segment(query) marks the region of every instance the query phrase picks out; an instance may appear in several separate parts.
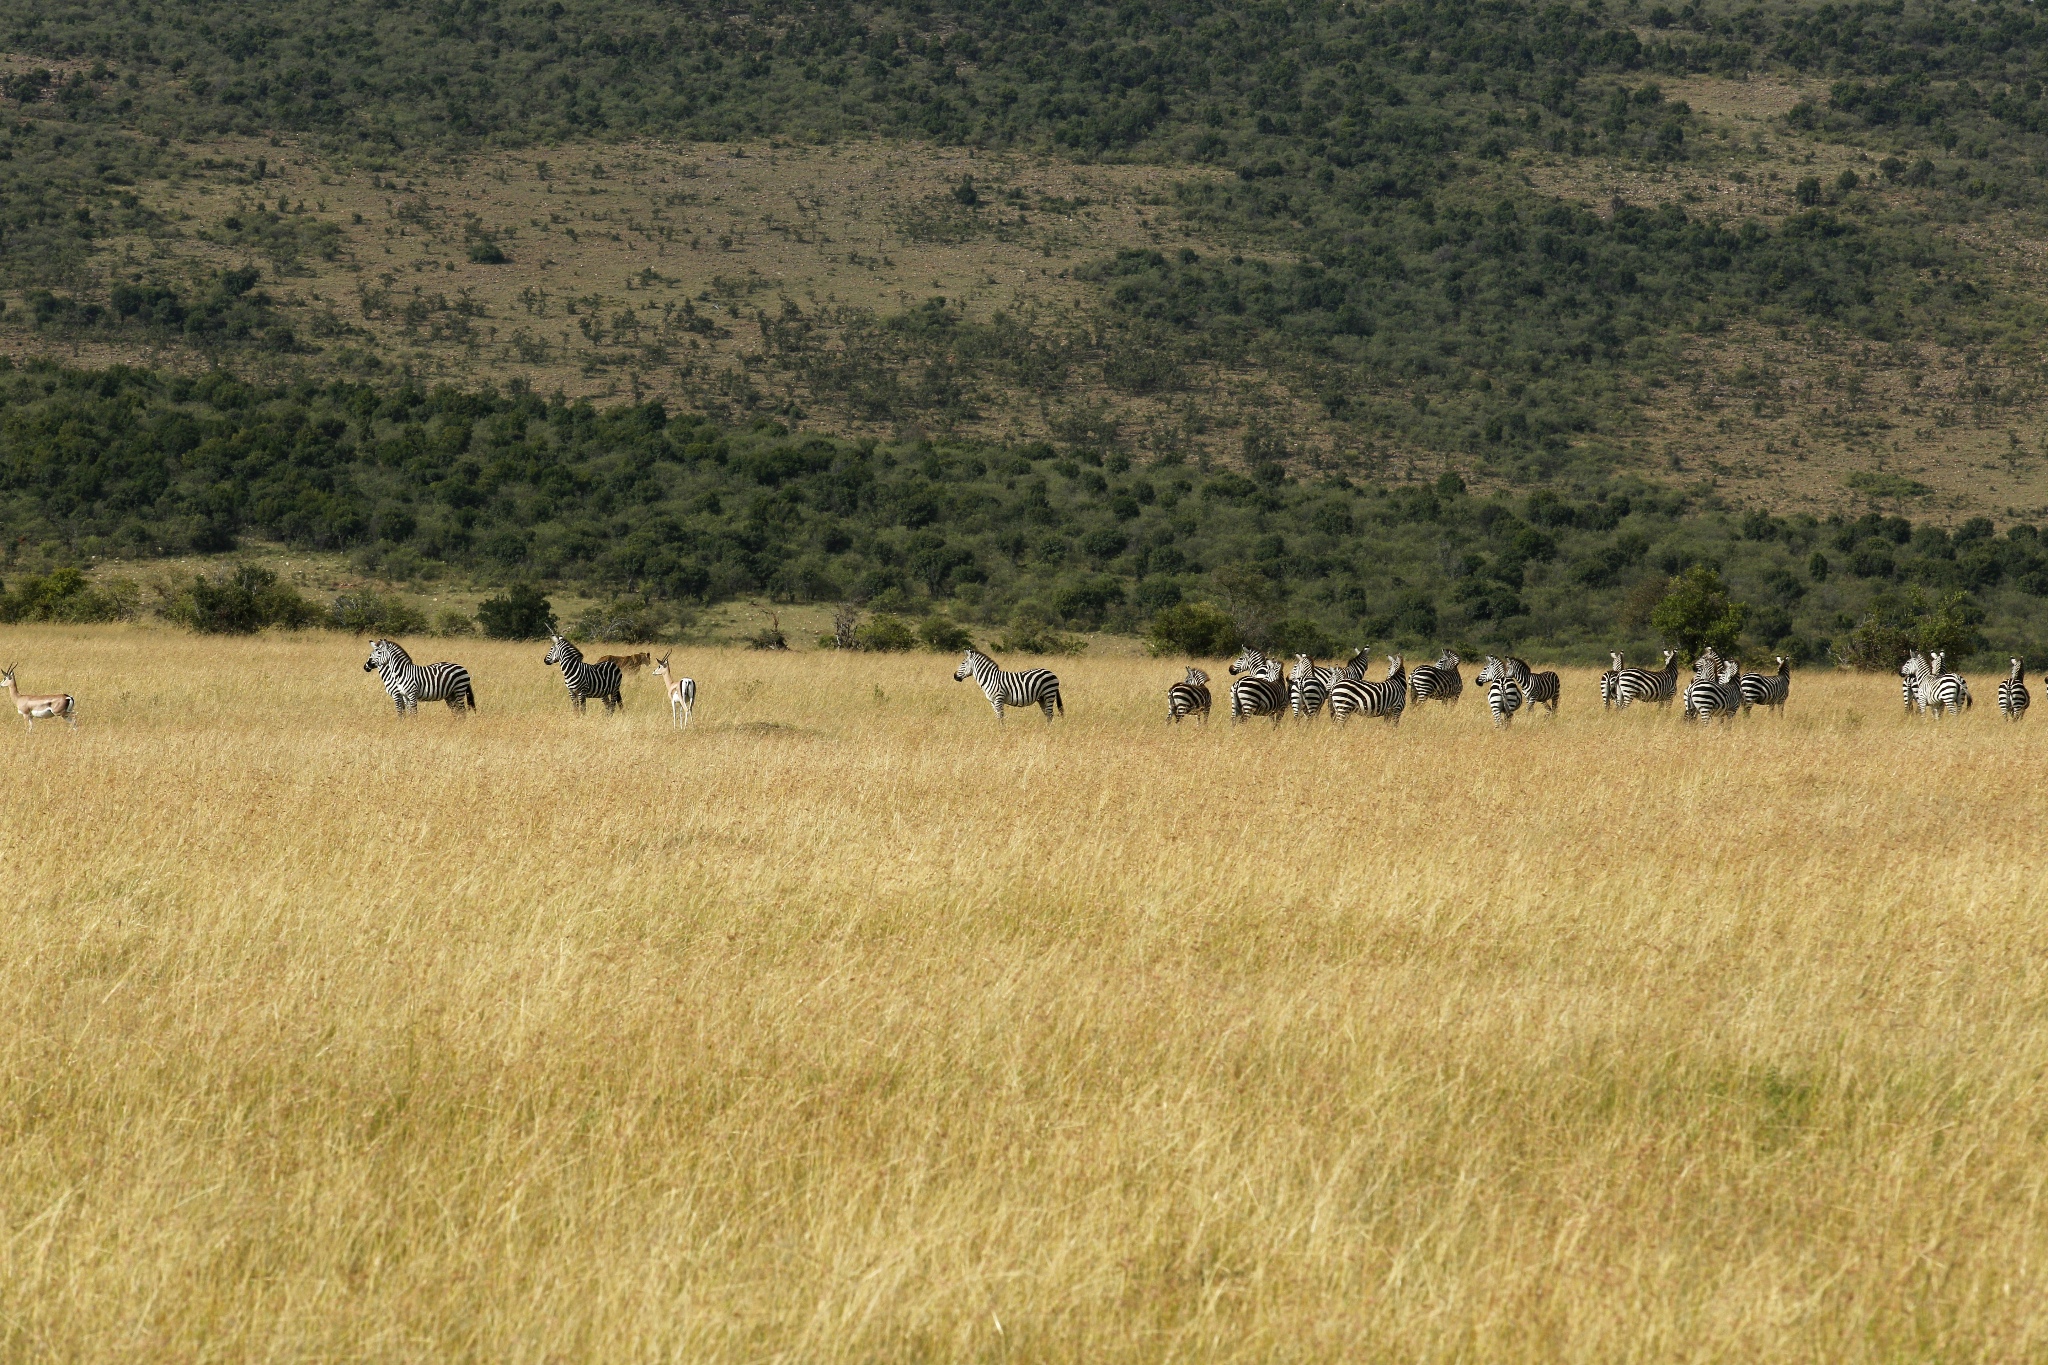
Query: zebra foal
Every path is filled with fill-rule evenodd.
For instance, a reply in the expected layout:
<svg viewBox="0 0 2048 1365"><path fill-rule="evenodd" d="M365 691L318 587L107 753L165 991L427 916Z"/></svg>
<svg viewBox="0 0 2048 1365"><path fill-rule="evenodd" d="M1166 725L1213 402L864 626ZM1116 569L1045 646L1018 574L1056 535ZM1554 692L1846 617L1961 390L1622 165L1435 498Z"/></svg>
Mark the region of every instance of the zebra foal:
<svg viewBox="0 0 2048 1365"><path fill-rule="evenodd" d="M954 674L955 682L973 677L992 706L999 723L1004 719L1006 707L1025 707L1036 705L1041 708L1048 724L1053 720L1056 707L1062 716L1064 712L1057 676L1043 668L1033 668L1015 672L1005 672L989 657L970 647L966 650L961 664Z"/></svg>
<svg viewBox="0 0 2048 1365"><path fill-rule="evenodd" d="M451 711L475 710L476 702L470 675L462 665L450 662L440 662L423 666L415 664L401 645L394 640L374 640L362 671L378 673L383 686L400 715L416 714L419 701L445 701Z"/></svg>
<svg viewBox="0 0 2048 1365"><path fill-rule="evenodd" d="M1433 699L1453 706L1462 696L1463 682L1459 669L1460 659L1456 652L1444 651L1434 663L1420 664L1408 677L1413 702L1419 704Z"/></svg>
<svg viewBox="0 0 2048 1365"><path fill-rule="evenodd" d="M1211 711L1212 697L1208 686L1209 676L1203 669L1190 666L1186 671L1185 679L1171 684L1168 689L1168 706L1169 720L1175 724L1192 714L1205 723Z"/></svg>
<svg viewBox="0 0 2048 1365"><path fill-rule="evenodd" d="M570 695L576 711L583 712L589 699L596 698L603 701L608 711L616 711L621 707L622 675L619 666L611 662L586 663L579 648L564 637L551 635L551 648L543 661L546 666L560 666L564 684Z"/></svg>
<svg viewBox="0 0 2048 1365"><path fill-rule="evenodd" d="M2029 690L2025 681L2023 659L2013 656L2010 660L2010 675L1998 684L1997 697L2000 714L2010 721L2023 720L2030 703Z"/></svg>

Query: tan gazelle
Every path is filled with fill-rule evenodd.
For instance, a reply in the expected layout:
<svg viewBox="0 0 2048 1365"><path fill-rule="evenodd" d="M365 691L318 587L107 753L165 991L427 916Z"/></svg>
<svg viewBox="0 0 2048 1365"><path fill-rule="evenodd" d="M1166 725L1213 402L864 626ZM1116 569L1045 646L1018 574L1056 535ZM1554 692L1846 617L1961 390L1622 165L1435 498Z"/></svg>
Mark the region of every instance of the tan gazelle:
<svg viewBox="0 0 2048 1365"><path fill-rule="evenodd" d="M670 670L670 655L664 655L654 664L654 672L663 681L668 697L672 714L679 728L686 728L693 712L696 696L696 685L694 679L687 677L677 678Z"/></svg>
<svg viewBox="0 0 2048 1365"><path fill-rule="evenodd" d="M30 731L37 719L61 718L75 728L77 721L77 702L71 694L25 695L18 690L16 679L17 665L11 665L0 671L0 683L4 685L18 713L28 724Z"/></svg>

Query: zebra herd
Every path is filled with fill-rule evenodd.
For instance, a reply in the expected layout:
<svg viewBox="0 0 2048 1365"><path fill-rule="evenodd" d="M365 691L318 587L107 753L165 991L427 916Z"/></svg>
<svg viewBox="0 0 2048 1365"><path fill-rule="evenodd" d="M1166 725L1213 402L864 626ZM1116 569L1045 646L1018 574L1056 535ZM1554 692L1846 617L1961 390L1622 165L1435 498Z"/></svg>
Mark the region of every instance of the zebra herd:
<svg viewBox="0 0 2048 1365"><path fill-rule="evenodd" d="M1464 690L1460 656L1450 651L1408 673L1402 655L1389 655L1387 675L1378 681L1367 678L1369 650L1361 650L1341 667L1321 667L1308 654L1298 654L1293 669L1284 676L1280 661L1249 647L1231 664L1230 713L1233 722L1256 717L1309 719L1327 707L1332 721L1341 724L1354 716L1376 717L1396 726L1408 705L1434 701L1456 704ZM1790 664L1780 655L1776 674L1747 674L1709 649L1696 664L1693 681L1683 692L1686 719L1726 719L1760 705L1780 711L1789 695ZM1519 656L1488 656L1473 682L1484 691L1495 726L1506 729L1520 710L1542 706L1555 715L1562 690L1557 672L1535 670ZM1645 701L1667 706L1679 695L1677 653L1668 650L1659 669L1629 668L1618 651L1599 683L1604 708L1617 709ZM1168 717L1175 723L1191 715L1206 720L1211 706L1207 672L1190 666L1186 677L1168 688ZM2027 703L2015 659L2013 686L2020 711Z"/></svg>

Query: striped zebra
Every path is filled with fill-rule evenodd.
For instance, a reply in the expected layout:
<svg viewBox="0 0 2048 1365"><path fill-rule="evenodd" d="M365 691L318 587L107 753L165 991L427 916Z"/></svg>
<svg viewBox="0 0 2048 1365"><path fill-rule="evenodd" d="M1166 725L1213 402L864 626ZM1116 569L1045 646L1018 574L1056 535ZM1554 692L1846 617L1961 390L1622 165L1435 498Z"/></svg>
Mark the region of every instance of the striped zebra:
<svg viewBox="0 0 2048 1365"><path fill-rule="evenodd" d="M461 664L443 662L422 666L416 665L400 644L392 640L373 640L363 671L378 673L383 686L400 715L416 714L420 701L445 701L451 711L475 710L476 702L470 675Z"/></svg>
<svg viewBox="0 0 2048 1365"><path fill-rule="evenodd" d="M955 682L973 677L991 705L999 722L1004 719L1006 706L1022 708L1037 705L1041 709L1048 724L1052 721L1056 710L1063 716L1064 709L1057 676L1045 668L1032 668L1014 672L1005 672L989 657L970 647L965 652L962 662L954 675Z"/></svg>
<svg viewBox="0 0 2048 1365"><path fill-rule="evenodd" d="M1610 709L1616 700L1615 686L1619 676L1625 667L1623 652L1611 650L1610 655L1612 665L1610 669L1602 673L1600 680L1600 693L1604 709Z"/></svg>
<svg viewBox="0 0 2048 1365"><path fill-rule="evenodd" d="M1446 651L1432 664L1420 664L1410 675L1409 682L1412 699L1417 704L1432 700L1454 705L1462 696L1463 680L1460 671L1460 657L1454 652Z"/></svg>
<svg viewBox="0 0 2048 1365"><path fill-rule="evenodd" d="M2029 690L2024 678L2023 659L2014 656L2010 661L2011 667L2009 677L1998 684L1997 691L1998 704L2001 715L2011 721L2023 720L2030 704Z"/></svg>
<svg viewBox="0 0 2048 1365"><path fill-rule="evenodd" d="M1905 711L1909 714L1917 713L1926 714L1926 696L1932 695L1923 689L1922 683L1929 671L1925 660L1916 650L1900 665L1902 699Z"/></svg>
<svg viewBox="0 0 2048 1365"><path fill-rule="evenodd" d="M1283 679L1280 665L1256 649L1246 648L1231 665L1229 671L1236 679L1231 688L1231 719L1236 722L1255 716L1270 716L1277 725L1287 714L1290 704L1289 688Z"/></svg>
<svg viewBox="0 0 2048 1365"><path fill-rule="evenodd" d="M1928 698L1928 705L1938 717L1956 714L1973 706L1973 701L1966 681L1961 675L1950 672L1945 668L1945 652L1935 652L1931 657L1931 694Z"/></svg>
<svg viewBox="0 0 2048 1365"><path fill-rule="evenodd" d="M596 698L604 702L608 711L617 711L621 706L622 674L618 664L610 662L586 663L579 648L564 637L551 635L551 648L544 660L546 666L560 665L564 684L578 713L584 712L587 699Z"/></svg>
<svg viewBox="0 0 2048 1365"><path fill-rule="evenodd" d="M1475 676L1475 684L1486 687L1489 709L1497 729L1511 726L1514 715L1525 704L1526 694L1514 668L1507 662L1496 656L1488 655L1483 669Z"/></svg>
<svg viewBox="0 0 2048 1365"><path fill-rule="evenodd" d="M1388 673L1382 681L1372 681L1348 671L1332 688L1329 699L1332 721L1341 724L1353 715L1376 716L1397 727L1406 705L1408 690L1408 680L1402 656L1394 655L1388 657Z"/></svg>
<svg viewBox="0 0 2048 1365"><path fill-rule="evenodd" d="M1662 667L1654 671L1638 668L1618 669L1614 685L1614 707L1622 710L1635 701L1653 701L1667 708L1677 693L1677 665L1675 652L1666 650Z"/></svg>
<svg viewBox="0 0 2048 1365"><path fill-rule="evenodd" d="M1698 719L1703 725L1719 718L1723 722L1731 720L1742 707L1742 694L1738 679L1739 665L1732 661L1723 661L1713 650L1707 650L1696 663L1694 681L1686 688L1683 713L1687 719Z"/></svg>
<svg viewBox="0 0 2048 1365"><path fill-rule="evenodd" d="M1196 715L1204 724L1210 715L1212 700L1208 685L1209 675L1200 668L1188 667L1186 679L1171 684L1168 690L1169 719L1176 724L1189 715Z"/></svg>
<svg viewBox="0 0 2048 1365"><path fill-rule="evenodd" d="M1778 668L1775 674L1743 673L1738 680L1745 715L1752 706L1762 705L1781 713L1789 694L1789 660L1784 656L1773 656Z"/></svg>
<svg viewBox="0 0 2048 1365"><path fill-rule="evenodd" d="M1328 697L1330 690L1341 677L1348 675L1363 676L1368 652L1362 649L1353 655L1348 663L1340 667L1317 667L1309 654L1297 654L1297 661L1289 680L1290 711L1298 720L1313 717L1320 711Z"/></svg>
<svg viewBox="0 0 2048 1365"><path fill-rule="evenodd" d="M1546 705L1553 716L1556 712L1560 695L1559 675L1553 671L1533 672L1526 661L1512 655L1506 661L1516 672L1516 679L1532 711L1537 704Z"/></svg>

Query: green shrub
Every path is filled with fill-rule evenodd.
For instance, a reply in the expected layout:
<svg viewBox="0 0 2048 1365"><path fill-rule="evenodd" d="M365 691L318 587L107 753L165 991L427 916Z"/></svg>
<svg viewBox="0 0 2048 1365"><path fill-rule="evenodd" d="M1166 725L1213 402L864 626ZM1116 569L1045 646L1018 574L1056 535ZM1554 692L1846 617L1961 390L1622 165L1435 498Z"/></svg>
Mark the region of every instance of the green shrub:
<svg viewBox="0 0 2048 1365"><path fill-rule="evenodd" d="M1007 634L995 643L995 648L1003 652L1045 655L1074 655L1083 652L1087 646L1086 641L1064 635L1057 630L1051 617L1042 609L1029 603L1017 609Z"/></svg>
<svg viewBox="0 0 2048 1365"><path fill-rule="evenodd" d="M501 596L487 600L478 607L477 618L486 636L496 639L525 640L540 639L550 634L555 627L551 602L530 584L516 584Z"/></svg>
<svg viewBox="0 0 2048 1365"><path fill-rule="evenodd" d="M40 622L87 623L132 619L139 609L139 592L131 581L117 578L95 587L77 568L62 567L45 576L27 576L9 593L0 593L0 623Z"/></svg>
<svg viewBox="0 0 2048 1365"><path fill-rule="evenodd" d="M918 636L927 649L942 653L961 652L972 645L972 637L968 631L945 616L935 615L926 619L918 628Z"/></svg>
<svg viewBox="0 0 2048 1365"><path fill-rule="evenodd" d="M885 613L873 615L854 629L854 640L858 649L876 652L909 651L917 645L918 639L910 624L899 617Z"/></svg>
<svg viewBox="0 0 2048 1365"><path fill-rule="evenodd" d="M579 639L624 644L639 644L656 642L662 638L670 623L666 614L659 608L644 602L610 602L587 610L574 623L572 631Z"/></svg>
<svg viewBox="0 0 2048 1365"><path fill-rule="evenodd" d="M274 572L246 563L212 579L197 575L169 596L159 612L167 619L202 633L227 634L249 634L268 627L299 629L320 624L328 614L287 585L279 583Z"/></svg>
<svg viewBox="0 0 2048 1365"><path fill-rule="evenodd" d="M427 620L423 612L402 598L382 595L366 588L336 596L329 614L329 628L361 635L395 636L424 633L427 629Z"/></svg>
<svg viewBox="0 0 2048 1365"><path fill-rule="evenodd" d="M1314 621L1301 618L1291 618L1280 622L1274 629L1273 642L1275 650L1282 655L1307 654L1314 658L1327 658L1338 651L1339 646L1332 636Z"/></svg>
<svg viewBox="0 0 2048 1365"><path fill-rule="evenodd" d="M439 636L454 637L474 635L477 630L477 624L474 618L454 609L444 609L436 615L433 625L434 633Z"/></svg>
<svg viewBox="0 0 2048 1365"><path fill-rule="evenodd" d="M1220 658L1236 653L1242 646L1237 624L1230 615L1211 603L1204 601L1170 607L1157 613L1147 629L1147 644L1154 655L1179 655L1201 658Z"/></svg>

